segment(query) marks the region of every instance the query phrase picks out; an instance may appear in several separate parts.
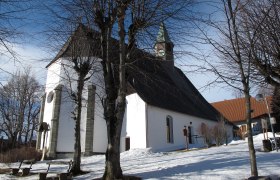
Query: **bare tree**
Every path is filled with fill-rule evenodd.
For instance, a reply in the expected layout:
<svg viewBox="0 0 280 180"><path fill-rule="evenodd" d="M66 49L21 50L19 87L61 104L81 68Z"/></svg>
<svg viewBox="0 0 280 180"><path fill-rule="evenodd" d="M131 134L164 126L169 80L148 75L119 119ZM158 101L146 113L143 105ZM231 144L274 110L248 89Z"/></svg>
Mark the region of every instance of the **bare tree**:
<svg viewBox="0 0 280 180"><path fill-rule="evenodd" d="M81 117L82 107L82 102L83 98L82 96L86 80L87 82L95 71L96 73L98 68L97 63L96 48L93 44L93 42L89 42L90 38L84 37L73 37L72 35L73 40L71 46L71 56L69 60L77 76L77 78L75 81L77 84L76 90L71 92L71 97L74 101L76 105L73 112L75 123L75 141L74 150L75 148L74 157L74 163L71 170L75 175L81 172L80 166L81 162L81 153L80 130ZM88 56L84 56L85 53ZM73 82L72 80L69 82Z"/></svg>
<svg viewBox="0 0 280 180"><path fill-rule="evenodd" d="M10 1L0 0L0 8L1 6L0 15L0 55L4 55L10 57L11 57L15 60L19 60L16 58L17 54L16 52L13 48L14 44L19 42L19 38L21 37L22 31L20 30L23 25L23 19L27 18L25 16L26 12L30 10L31 9L31 5L30 0L16 0Z"/></svg>
<svg viewBox="0 0 280 180"><path fill-rule="evenodd" d="M60 61L62 67L64 71L60 78L64 78L66 90L72 103L74 104L74 108L71 113L72 113L72 117L75 122L75 135L74 152L73 165L70 171L74 174L79 174L82 172L80 167L81 163L81 149L80 130L82 115L82 108L86 102L83 96L86 90L87 81L89 81L94 74L100 72L100 66L98 66L99 61L98 56L99 51L97 49L100 47L94 41L94 35L91 29L88 28L83 25L79 24L75 31L72 34L66 43L68 49L67 51L67 55L65 55L65 60Z"/></svg>
<svg viewBox="0 0 280 180"><path fill-rule="evenodd" d="M187 1L177 1L177 7L172 5L173 1L141 1L143 0L135 1L128 0L124 1L118 0L116 1L107 1L107 3L95 1L94 8L95 22L101 31L102 61L103 71L105 84L106 96L104 100L104 116L106 121L107 127L108 144L106 154L106 164L103 179L118 179L123 177L123 176L120 164L120 152L119 148L120 144L120 138L122 125L125 109L125 99L127 87L126 84L126 68L128 63L137 60L132 58L135 52L137 38L136 37L139 32L160 21L154 17L160 18L163 20L172 16L189 2ZM119 40L118 45L119 59L114 59L109 55L112 50L112 43L111 41L113 26L116 21L118 25L118 36ZM126 27L123 23L128 20L130 25ZM126 36L128 40L127 47L125 43ZM127 12L131 12L128 15Z"/></svg>
<svg viewBox="0 0 280 180"><path fill-rule="evenodd" d="M277 89L280 83L279 62L279 43L280 37L278 32L280 24L279 21L279 15L280 3L277 1L268 1L262 0L260 1L250 1L244 8L242 12L243 21L242 26L243 32L251 32L249 33L244 33L244 39L246 39L247 46L250 47L253 59L252 62L253 66L258 70L254 75L254 76L258 77L258 81L261 87L260 93L268 95L272 94L271 90L275 89L273 97L273 110L277 112ZM277 123L276 128L279 132L279 123ZM262 90L265 86L265 91ZM273 88L269 87L273 85Z"/></svg>
<svg viewBox="0 0 280 180"><path fill-rule="evenodd" d="M272 111L275 115L276 120L277 122L275 126L277 127L274 128L276 132L279 132L280 130L280 91L278 86L276 86L273 93L271 106L272 110Z"/></svg>
<svg viewBox="0 0 280 180"><path fill-rule="evenodd" d="M130 0L103 0L85 1L76 0L66 3L58 3L63 6L64 12L58 15L68 22L74 22L78 19L93 29L98 29L100 33L100 56L103 73L105 94L102 101L104 109L104 117L107 127L108 144L106 152L106 161L103 179L122 179L123 176L120 164L120 139L122 124L126 106L125 99L127 87L126 82L126 70L129 64L137 60L135 53L139 42L136 36L153 26L157 25L162 21L172 17L189 4L192 1L178 0L180 1L168 0L143 0L132 1ZM141 39L144 39L142 35Z"/></svg>
<svg viewBox="0 0 280 180"><path fill-rule="evenodd" d="M280 37L278 32L280 25L279 20L279 15L280 5L279 1L271 1L262 0L258 1L249 1L242 11L242 17L243 23L241 24L244 39L250 49L253 59L252 64L257 71L254 75L257 79L260 87L259 93L267 95L271 95L274 88L272 107L273 105L273 111L277 113L278 96L277 89L280 84L280 73L279 68L280 64L279 57ZM276 128L279 132L279 123L277 123Z"/></svg>
<svg viewBox="0 0 280 180"><path fill-rule="evenodd" d="M274 86L278 86L280 83L280 73L279 69L280 63L279 58L280 48L280 37L278 32L280 25L280 1L271 1L261 0L259 1L248 1L248 3L242 10L243 24L242 22L241 26L244 30L244 37L247 41L246 42L250 48L253 59L252 63L258 71L258 75L261 75L262 79L268 83ZM249 31L251 33L245 33Z"/></svg>
<svg viewBox="0 0 280 180"><path fill-rule="evenodd" d="M40 97L39 99L41 87L38 82L31 76L29 71L24 72L23 74L19 73L15 74L8 82L7 84L0 88L0 96L1 100L0 102L1 126L0 130L2 134L8 138L11 148L15 147L17 143L22 143L24 137L24 142L26 143L31 141L33 137L35 129L37 128L38 122L38 115L40 107Z"/></svg>
<svg viewBox="0 0 280 180"><path fill-rule="evenodd" d="M252 52L250 48L244 38L244 34L240 32L242 32L242 28L241 24L243 23L244 19L242 19L242 11L246 6L249 1L227 0L221 0L223 6L218 8L223 10L224 19L217 18L220 22L212 20L211 18L204 21L219 35L215 36L214 38L201 29L204 35L206 42L210 44L216 51L217 55L219 58L219 62L207 62L211 70L218 76L219 80L240 91L242 91L245 97L246 107L246 116L248 132L248 144L251 168L251 176L258 176L256 157L253 140L252 134L251 121L251 113L250 92L253 85L252 82L252 76L255 72L252 66L253 57ZM249 30L244 33L251 33ZM217 37L217 36L219 37L219 41Z"/></svg>
<svg viewBox="0 0 280 180"><path fill-rule="evenodd" d="M232 94L235 98L242 98L244 94L243 93L243 92L238 89L233 89Z"/></svg>

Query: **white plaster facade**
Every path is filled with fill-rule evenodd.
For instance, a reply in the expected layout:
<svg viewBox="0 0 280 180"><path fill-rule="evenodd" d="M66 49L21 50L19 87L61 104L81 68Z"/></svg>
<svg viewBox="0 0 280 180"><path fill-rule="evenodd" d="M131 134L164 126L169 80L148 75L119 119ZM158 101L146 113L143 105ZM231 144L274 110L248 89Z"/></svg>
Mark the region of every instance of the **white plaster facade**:
<svg viewBox="0 0 280 180"><path fill-rule="evenodd" d="M51 120L53 116L54 100L50 101L51 94L55 94L55 88L59 85L63 85L61 96L61 101L59 117L58 130L56 153L70 153L74 152L74 131L75 123L72 117L72 112L74 108L74 104L69 95L70 93L69 89L75 89L76 85L69 78L68 74L71 74L71 79L75 78L75 72L68 68L64 68L68 61L66 59L60 58L54 63L48 66L48 70L45 93L46 93L46 100L44 104L45 106L43 121L49 124L51 130L52 130L51 124ZM81 149L83 153L85 150L85 137L86 131L87 98L88 94L87 86L92 84L97 86L96 93L100 96L96 97L94 113L94 127L91 127L94 129L93 140L93 152L99 152L104 153L107 145L107 141L106 126L103 116L103 108L100 101L98 97L102 96L102 83L100 83L100 73L95 73L91 78L85 85L85 89L83 93L83 98L84 98L82 111L81 132ZM50 141L50 130L46 137L46 143L45 147L48 149ZM43 141L42 139L40 148L42 148Z"/></svg>
<svg viewBox="0 0 280 180"><path fill-rule="evenodd" d="M137 148L150 148L154 151L166 151L184 148L186 143L185 136L183 136L183 130L184 126L191 126L191 133L198 136L198 138L193 137L192 139L193 143L203 145L203 139L199 137L198 129L203 122L210 127L215 125L217 121L204 119L181 113L160 108L150 105L143 101L137 93L132 94L127 96L127 106L122 129L120 150L124 152L127 148L126 139L130 139L129 146L130 149ZM51 121L53 114L53 101L50 101L50 97L56 86L60 84L64 85L62 89L58 128L58 133L56 151L58 153L70 153L74 152L74 129L75 125L74 121L71 117L71 112L74 107L74 105L69 96L68 87L69 89L69 83L64 72L65 71L61 65L65 59L60 59L55 63L51 64L48 68L48 73L46 87L46 97L43 121L48 123L51 129ZM98 97L102 96L102 84L100 80L100 76L96 75L86 84L88 85L91 83L96 86L96 97L94 114L93 139L93 152L98 153L103 153L106 151L107 141L106 124L103 115L103 108ZM82 111L81 134L81 142L82 152L85 152L85 144L87 104L87 85L83 95L85 100ZM171 117L173 121L173 142L168 144L166 136L167 138L166 120L167 116ZM48 149L50 141L50 131L46 138L46 148ZM228 126L228 134L232 140L232 126ZM41 142L41 149L42 147L42 141Z"/></svg>
<svg viewBox="0 0 280 180"><path fill-rule="evenodd" d="M185 147L185 138L183 135L183 130L184 126L191 126L193 138L192 137L193 144L203 145L204 143L203 139L200 136L198 130L202 123L206 123L209 127L213 127L217 122L188 115L160 108L150 105L146 104L135 92L134 94L127 96L128 105L127 108L127 136L130 137L130 148L150 148L154 151L168 151L173 150L180 149ZM168 115L173 118L173 143L167 143L166 119ZM233 130L231 125L226 125L229 139L233 139ZM194 138L196 134L199 138Z"/></svg>

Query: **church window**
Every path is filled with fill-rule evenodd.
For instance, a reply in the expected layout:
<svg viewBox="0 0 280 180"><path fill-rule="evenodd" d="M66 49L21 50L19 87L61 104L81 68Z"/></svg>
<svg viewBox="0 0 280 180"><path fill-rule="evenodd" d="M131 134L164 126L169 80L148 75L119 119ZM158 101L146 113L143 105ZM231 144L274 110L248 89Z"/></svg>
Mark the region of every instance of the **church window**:
<svg viewBox="0 0 280 180"><path fill-rule="evenodd" d="M168 143L172 143L174 142L173 137L173 120L171 116L167 116L166 119L166 127L167 137L167 141Z"/></svg>

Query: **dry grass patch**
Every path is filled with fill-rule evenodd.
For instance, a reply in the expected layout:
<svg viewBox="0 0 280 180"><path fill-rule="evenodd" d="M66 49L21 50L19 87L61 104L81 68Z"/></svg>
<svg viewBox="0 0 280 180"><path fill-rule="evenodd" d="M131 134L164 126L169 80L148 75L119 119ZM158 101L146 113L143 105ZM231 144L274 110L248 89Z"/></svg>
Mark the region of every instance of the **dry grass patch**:
<svg viewBox="0 0 280 180"><path fill-rule="evenodd" d="M39 160L41 157L42 153L38 152L34 147L22 147L20 148L12 149L0 154L0 163L9 163L18 162L20 161L33 159L34 160Z"/></svg>

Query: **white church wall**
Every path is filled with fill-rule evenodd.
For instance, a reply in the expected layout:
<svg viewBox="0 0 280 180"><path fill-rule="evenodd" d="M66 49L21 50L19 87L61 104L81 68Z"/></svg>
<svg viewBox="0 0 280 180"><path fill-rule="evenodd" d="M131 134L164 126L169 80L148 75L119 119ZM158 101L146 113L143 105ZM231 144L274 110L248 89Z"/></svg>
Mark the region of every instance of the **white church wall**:
<svg viewBox="0 0 280 180"><path fill-rule="evenodd" d="M84 99L82 103L81 121L80 126L80 130L81 146L81 152L85 152L85 142L86 136L85 138L86 133L86 129L87 123L86 125L87 117L87 103L88 91L86 86L85 89L83 92L83 99Z"/></svg>
<svg viewBox="0 0 280 180"><path fill-rule="evenodd" d="M54 88L58 85L60 84L60 77L59 75L61 71L60 62L62 60L58 60L58 61L50 65L48 68L46 83L46 90L45 88L46 96L45 107L44 112L43 121L51 125L51 119L53 115L53 100L51 100L51 96L55 95L54 94ZM50 131L48 131L46 137L46 141L45 145L48 149L49 146L50 136ZM41 150L43 147L43 140L41 142ZM43 138L43 136L41 137Z"/></svg>
<svg viewBox="0 0 280 180"><path fill-rule="evenodd" d="M74 104L70 97L71 92L69 87L76 87L76 85L71 82L69 78L75 78L74 71L66 67L70 67L66 64L70 62L66 60L66 59L60 58L55 62L48 67L48 72L46 84L46 90L47 94L54 91L54 89L57 85L61 84L64 86L61 95L61 104L60 109L58 129L57 145L56 152L74 152L74 126L75 122L71 116L71 112L74 108ZM45 107L44 120L46 122L51 126L51 122L53 107L53 100L50 104L46 101ZM47 142L47 147L49 146L50 136L49 134Z"/></svg>
<svg viewBox="0 0 280 180"><path fill-rule="evenodd" d="M48 92L52 91L59 83L60 85L60 81L61 77L60 78L61 70L61 63L62 59L60 59L50 65L48 68L47 75L46 83L46 87L45 91Z"/></svg>
<svg viewBox="0 0 280 180"><path fill-rule="evenodd" d="M69 96L71 93L70 89L75 91L77 86L76 80L77 78L76 72L69 65L69 61L64 58L60 58L55 62L48 67L48 74L46 84L46 92L48 97L49 92L53 92L54 88L60 84L64 85L62 94L60 111L57 148L57 152L74 152L74 131L75 123L71 116L71 111L73 111L74 105ZM100 71L101 66L99 63L99 67L95 68L96 72L91 76L90 80L85 82L85 89L83 92L83 106L82 110L81 131L81 149L83 153L85 149L85 137L87 114L87 89L88 85L96 85L95 105L94 134L93 152L105 152L107 145L107 139L106 126L105 121L103 117L103 108L101 104L101 100L104 93L103 84L102 71ZM46 100L45 106L44 121L51 125L51 121L53 108L53 101L48 103ZM49 146L50 136L49 131L46 145Z"/></svg>
<svg viewBox="0 0 280 180"><path fill-rule="evenodd" d="M102 70L100 62L99 64L96 64L97 68L96 67L96 72L92 75L91 79L88 84L92 84L96 86L95 103L94 122L94 132L93 147L93 151L99 153L104 153L106 152L107 144L107 130L106 123L104 117L104 109L102 104L102 100L104 97L105 93L104 86L103 74Z"/></svg>
<svg viewBox="0 0 280 180"><path fill-rule="evenodd" d="M60 58L61 60L61 64L60 62L61 67L60 76L60 83L69 89L69 90L76 91L77 87L77 82L78 76L76 72L73 68L73 63L66 58Z"/></svg>
<svg viewBox="0 0 280 180"><path fill-rule="evenodd" d="M103 112L103 108L101 104L98 102L96 102L95 105L95 112L97 112L94 116L94 134L93 147L93 151L95 152L102 153L106 152L107 142L107 133L106 129L107 129L105 121L101 112Z"/></svg>
<svg viewBox="0 0 280 180"><path fill-rule="evenodd" d="M52 102L48 102L46 99L45 103L45 107L44 112L43 121L50 125L51 123L51 119L53 115L53 100ZM45 146L48 147L49 145L50 131L47 131L46 140ZM40 149L42 149L43 143L44 139L43 141L43 135L42 137ZM48 96L46 97L50 96L50 92L47 92L46 96Z"/></svg>
<svg viewBox="0 0 280 180"><path fill-rule="evenodd" d="M127 125L126 123L127 129L127 137L130 137L130 147L131 149L136 148L146 148L146 103L135 93L126 97L127 101Z"/></svg>
<svg viewBox="0 0 280 180"><path fill-rule="evenodd" d="M125 147L125 142L127 135L127 109L126 107L124 116L123 121L121 135L120 148L120 152L124 152L126 150ZM126 99L126 104L127 106L127 102L128 102Z"/></svg>
<svg viewBox="0 0 280 180"><path fill-rule="evenodd" d="M152 148L153 151L165 151L174 150L182 148L185 148L186 142L186 138L183 133L184 126L191 126L191 134L195 136L192 137L193 144L196 145L203 146L203 138L200 138L201 135L199 134L198 130L202 122L206 123L210 127L215 126L216 122L180 113L160 108L154 106L148 105L147 110L148 126L147 124L148 130L147 129L148 139L148 146ZM167 143L167 129L166 120L167 116L171 116L173 120L173 143ZM195 138L196 134L198 138Z"/></svg>
<svg viewBox="0 0 280 180"><path fill-rule="evenodd" d="M75 122L71 116L71 112L74 106L74 104L70 98L67 90L66 87L63 87L62 95L61 99L61 103L59 121L58 129L57 148L57 152L74 152L74 143L75 139L74 136L74 132Z"/></svg>
<svg viewBox="0 0 280 180"><path fill-rule="evenodd" d="M127 101L127 107L124 119L121 136L121 152L125 150L125 141L128 136L130 139L130 149L151 147L155 151L167 151L185 147L185 138L183 135L183 129L185 125L192 127L192 135L200 136L198 130L202 122L206 124L210 127L214 126L216 122L207 120L160 108L148 105L135 93L126 97ZM85 100L83 103L81 129L81 141L82 153L85 149L85 140L87 105L87 85L96 85L94 127L93 151L103 153L106 151L107 143L106 123L103 116L104 110L101 101L104 96L104 83L102 74L102 70L93 74L89 81L85 82L85 90L83 93L83 99ZM71 111L73 110L74 104L70 102L69 92L63 91L62 95L60 111L60 118L58 134L57 152L74 152L74 121L71 117ZM61 62L64 63L65 59L60 59L58 63L54 63L48 67L48 74L46 88L47 96L59 83L64 85L64 90L71 87L75 89L76 85L74 82L69 83L69 74L71 74L71 78L76 78L74 70L68 70L61 66ZM166 126L166 116L171 116L173 120L173 143L167 143ZM52 110L53 108L53 102L46 101L44 116L44 121L51 125ZM203 144L203 138L192 138L193 142L197 144ZM47 145L48 147L49 140L48 139ZM228 127L229 129L233 127Z"/></svg>

